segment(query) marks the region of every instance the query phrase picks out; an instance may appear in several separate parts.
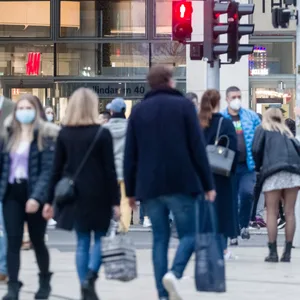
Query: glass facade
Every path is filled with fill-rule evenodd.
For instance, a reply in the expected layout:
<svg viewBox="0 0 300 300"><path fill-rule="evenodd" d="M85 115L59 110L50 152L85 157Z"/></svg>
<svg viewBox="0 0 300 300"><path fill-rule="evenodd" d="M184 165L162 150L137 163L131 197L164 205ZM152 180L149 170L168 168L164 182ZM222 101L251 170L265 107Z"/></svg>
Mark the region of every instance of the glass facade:
<svg viewBox="0 0 300 300"><path fill-rule="evenodd" d="M4 95L16 100L23 93L31 92L41 98L43 104L52 104L61 117L68 98L75 89L81 86L86 86L95 90L99 95L99 109L103 109L106 102L117 96L121 96L130 101L131 106L142 98L148 89L145 79L150 66L161 63L175 67L175 75L179 90L185 91L186 69L186 47L171 41L171 0L72 0L6 1L0 0L0 73Z"/></svg>

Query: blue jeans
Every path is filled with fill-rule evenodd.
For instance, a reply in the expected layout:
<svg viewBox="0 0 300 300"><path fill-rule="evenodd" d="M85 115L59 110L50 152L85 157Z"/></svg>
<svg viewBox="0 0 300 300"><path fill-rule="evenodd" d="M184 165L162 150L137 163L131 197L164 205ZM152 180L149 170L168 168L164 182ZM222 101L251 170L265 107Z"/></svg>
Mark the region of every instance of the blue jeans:
<svg viewBox="0 0 300 300"><path fill-rule="evenodd" d="M86 278L88 271L90 270L98 274L101 264L102 260L101 253L101 238L107 234L103 232L93 232L94 236L94 244L91 249L91 238L92 232L82 232L76 231L77 237L76 261L77 272L81 284Z"/></svg>
<svg viewBox="0 0 300 300"><path fill-rule="evenodd" d="M189 260L194 251L195 245L195 202L196 198L183 195L171 195L169 196L164 196L152 199L145 200L145 205L152 224L153 238L153 248L152 257L153 261L156 285L159 297L168 297L168 294L162 283L162 278L168 271L168 248L171 231L169 221L169 217L170 211L172 211L180 242L179 246L178 246L171 270L177 278L181 278Z"/></svg>
<svg viewBox="0 0 300 300"><path fill-rule="evenodd" d="M6 258L7 248L6 233L4 225L3 212L3 206L1 201L0 204L0 274L7 275L7 267Z"/></svg>
<svg viewBox="0 0 300 300"><path fill-rule="evenodd" d="M252 208L253 204L254 188L256 181L256 175L254 171L249 171L249 170L246 164L239 164L237 167L236 176L237 180L237 184L239 203L239 222L240 228L248 228L251 216Z"/></svg>

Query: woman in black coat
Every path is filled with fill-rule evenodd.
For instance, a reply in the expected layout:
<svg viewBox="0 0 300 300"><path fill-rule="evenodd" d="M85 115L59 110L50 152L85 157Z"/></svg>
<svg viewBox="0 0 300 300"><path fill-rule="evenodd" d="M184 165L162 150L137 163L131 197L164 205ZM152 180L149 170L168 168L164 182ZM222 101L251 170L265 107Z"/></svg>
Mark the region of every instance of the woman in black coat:
<svg viewBox="0 0 300 300"><path fill-rule="evenodd" d="M235 187L235 178L234 174L237 161L237 154L233 164L231 176L227 177L214 174L217 196L215 202L217 214L219 233L223 234L225 239L224 251L227 257L231 254L227 252L227 241L228 237L238 236L237 210L236 199L237 195ZM220 105L220 93L216 90L207 90L203 95L201 100L200 113L199 115L202 128L204 129L204 134L208 145L209 144L215 144L217 137L218 128L221 121L219 136L226 135L229 139L229 149L230 149L237 153L237 138L235 129L231 121L225 118L219 113ZM225 146L227 141L221 138L219 145Z"/></svg>
<svg viewBox="0 0 300 300"><path fill-rule="evenodd" d="M55 186L63 177L73 177L94 139L96 138L96 142L87 160L75 181L75 189L76 193L72 203L57 206L57 228L68 230L75 229L77 237L76 262L78 275L82 290L82 299L87 300L98 300L94 286L101 263L101 237L105 236L109 227L113 209L116 216L120 215L119 209L120 199L114 160L112 138L108 129L101 128L98 122L98 96L91 90L80 87L71 97L57 142L50 191L49 203L53 201ZM92 232L94 237L94 244L90 252L90 247Z"/></svg>

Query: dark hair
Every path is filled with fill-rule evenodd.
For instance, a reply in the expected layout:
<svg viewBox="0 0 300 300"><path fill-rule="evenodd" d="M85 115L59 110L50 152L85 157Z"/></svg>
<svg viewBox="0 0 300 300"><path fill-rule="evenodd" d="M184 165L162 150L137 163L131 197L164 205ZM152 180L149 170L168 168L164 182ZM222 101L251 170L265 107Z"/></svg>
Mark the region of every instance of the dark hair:
<svg viewBox="0 0 300 300"><path fill-rule="evenodd" d="M40 100L37 96L33 95L32 94L33 100L36 104L38 106L40 113L40 117L44 120L42 121L47 121L46 115L44 109ZM25 98L26 100L26 97Z"/></svg>
<svg viewBox="0 0 300 300"><path fill-rule="evenodd" d="M191 101L193 101L195 98L198 103L198 98L197 94L193 93L194 92L190 92L186 94L186 98Z"/></svg>
<svg viewBox="0 0 300 300"><path fill-rule="evenodd" d="M261 121L262 121L262 114L258 113L257 114Z"/></svg>
<svg viewBox="0 0 300 300"><path fill-rule="evenodd" d="M110 120L111 116L111 114L107 111L102 111L101 110L100 115L104 115L103 116L106 120Z"/></svg>
<svg viewBox="0 0 300 300"><path fill-rule="evenodd" d="M167 88L170 88L170 80L172 79L173 75L173 71L170 67L163 65L157 65L152 67L151 67L147 76L147 80L151 88L151 89L155 90Z"/></svg>
<svg viewBox="0 0 300 300"><path fill-rule="evenodd" d="M294 136L296 136L296 124L294 120L290 118L287 118L285 121L285 125L287 126Z"/></svg>
<svg viewBox="0 0 300 300"><path fill-rule="evenodd" d="M234 86L231 86L227 88L226 92L226 96L229 96L227 95L231 92L240 92L241 91L238 87Z"/></svg>
<svg viewBox="0 0 300 300"><path fill-rule="evenodd" d="M206 90L202 96L201 100L199 117L201 126L204 128L208 127L211 119L212 118L213 110L218 107L219 107L220 103L220 99L221 97L219 91L218 91L214 89L208 89L210 90Z"/></svg>

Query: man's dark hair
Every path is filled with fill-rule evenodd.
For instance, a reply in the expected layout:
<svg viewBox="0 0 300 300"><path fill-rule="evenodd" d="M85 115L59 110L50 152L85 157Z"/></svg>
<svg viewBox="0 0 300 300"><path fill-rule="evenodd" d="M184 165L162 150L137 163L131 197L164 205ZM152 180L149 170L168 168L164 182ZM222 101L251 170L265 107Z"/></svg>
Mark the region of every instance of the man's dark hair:
<svg viewBox="0 0 300 300"><path fill-rule="evenodd" d="M151 88L151 89L155 90L159 89L170 88L170 80L172 79L173 75L173 71L170 67L163 65L157 65L152 67L151 67L147 76L147 80Z"/></svg>
<svg viewBox="0 0 300 300"><path fill-rule="evenodd" d="M262 121L262 114L258 113L257 114L261 121Z"/></svg>
<svg viewBox="0 0 300 300"><path fill-rule="evenodd" d="M238 87L234 86L231 86L227 88L226 92L226 96L229 96L227 95L231 92L240 92L241 91Z"/></svg>
<svg viewBox="0 0 300 300"><path fill-rule="evenodd" d="M197 94L193 93L194 92L190 92L186 94L186 98L191 101L193 101L195 98L198 103L198 98Z"/></svg>
<svg viewBox="0 0 300 300"><path fill-rule="evenodd" d="M294 120L290 118L287 118L285 121L286 126L287 126L295 137L296 134L296 124Z"/></svg>
<svg viewBox="0 0 300 300"><path fill-rule="evenodd" d="M104 119L107 119L105 120L109 121L111 117L111 114L107 111L102 111L101 110L100 115L103 115Z"/></svg>

